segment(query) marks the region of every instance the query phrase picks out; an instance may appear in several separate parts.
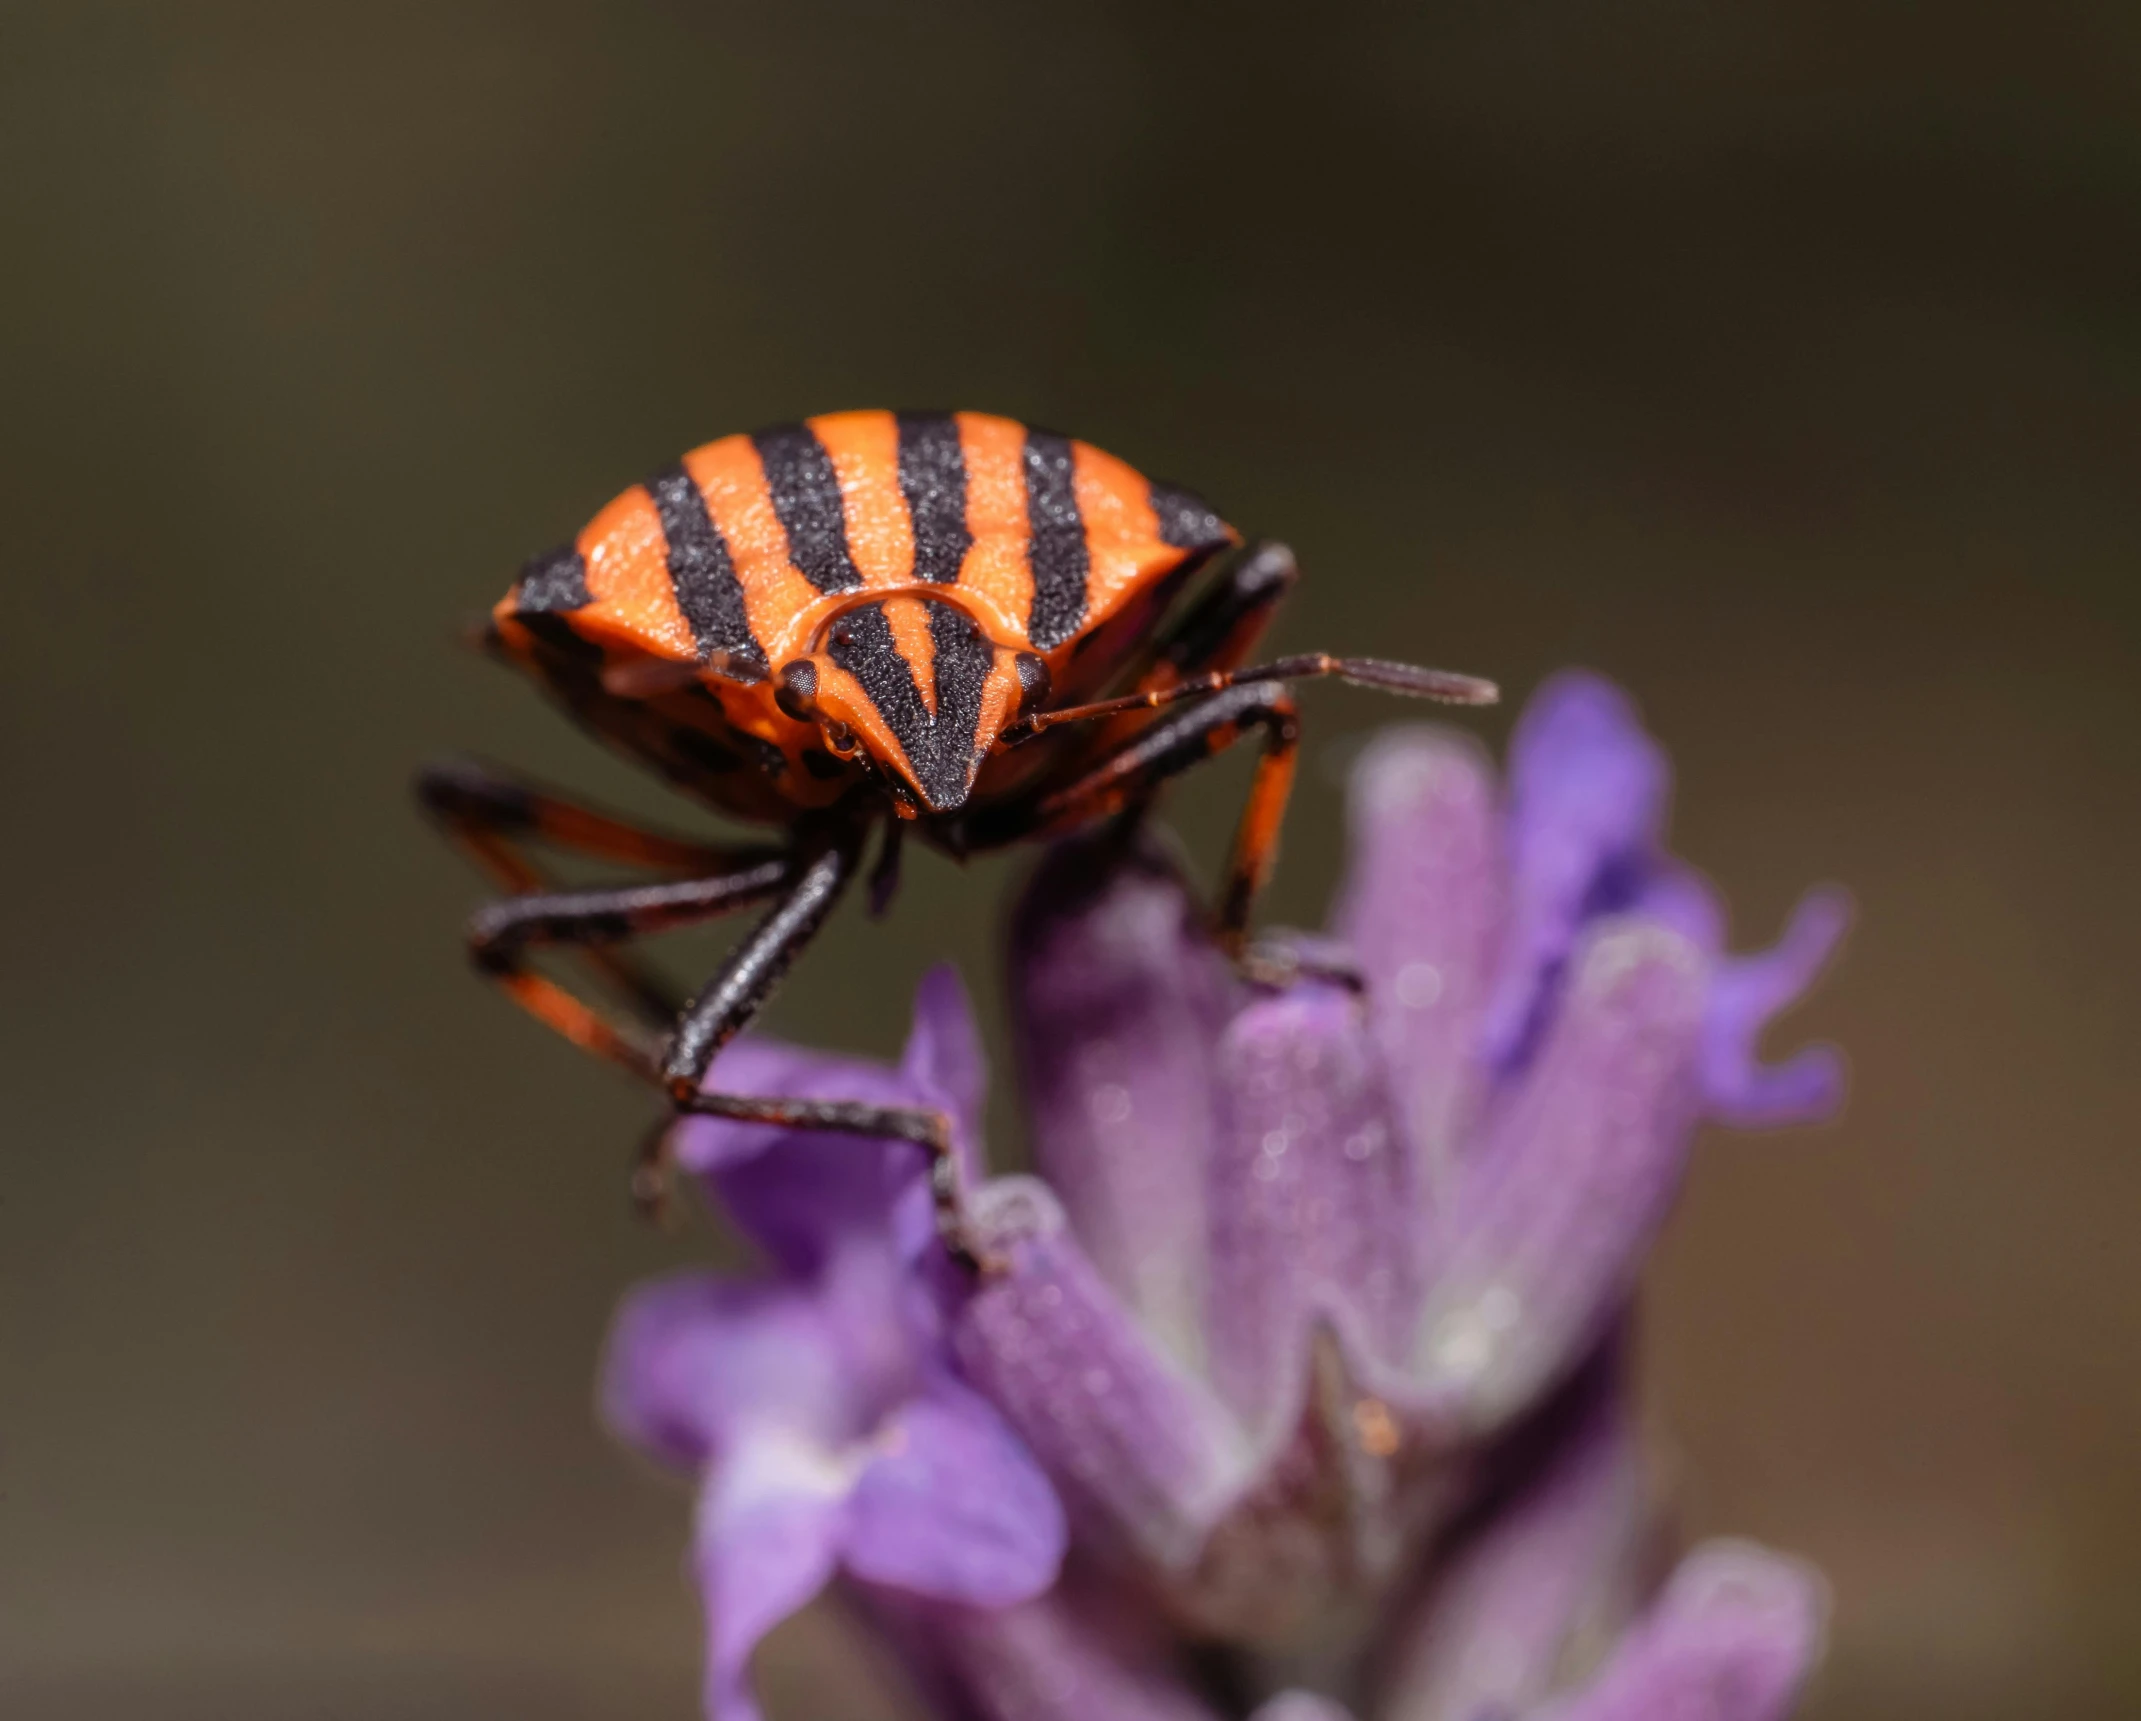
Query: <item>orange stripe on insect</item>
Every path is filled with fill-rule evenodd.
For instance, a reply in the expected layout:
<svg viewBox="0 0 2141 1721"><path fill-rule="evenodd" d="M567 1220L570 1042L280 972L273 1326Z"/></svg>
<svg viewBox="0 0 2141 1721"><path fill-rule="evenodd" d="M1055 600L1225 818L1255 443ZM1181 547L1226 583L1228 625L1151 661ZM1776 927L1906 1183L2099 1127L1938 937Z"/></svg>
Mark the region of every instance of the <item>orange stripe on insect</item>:
<svg viewBox="0 0 2141 1721"><path fill-rule="evenodd" d="M1072 441L1075 492L1090 544L1097 549L1107 544L1137 549L1160 545L1159 520L1151 504L1149 482L1125 462L1085 442Z"/></svg>
<svg viewBox="0 0 2141 1721"><path fill-rule="evenodd" d="M1089 444L1072 442L1075 492L1086 532L1089 555L1087 628L1099 627L1121 608L1126 599L1181 563L1188 553L1161 540L1159 519L1151 503L1149 481L1124 462Z"/></svg>
<svg viewBox="0 0 2141 1721"><path fill-rule="evenodd" d="M935 666L936 648L931 625L931 605L918 597L892 597L882 605L895 648L910 670L926 711L933 720L937 714L938 696Z"/></svg>
<svg viewBox="0 0 2141 1721"><path fill-rule="evenodd" d="M695 663L699 651L691 626L677 605L669 574L667 545L654 501L643 486L636 486L610 501L580 533L576 542L586 565L586 586L592 602L569 613L574 632L603 643L628 646L648 655L681 663Z"/></svg>
<svg viewBox="0 0 2141 1721"><path fill-rule="evenodd" d="M817 590L790 561L787 535L776 513L759 454L748 436L733 436L705 445L684 456L683 463L701 490L713 519L727 545L743 595L749 627L775 669L801 651L833 601Z"/></svg>
<svg viewBox="0 0 2141 1721"><path fill-rule="evenodd" d="M1012 653L998 651L984 683L977 736L993 737L1001 733L1017 713L1025 692Z"/></svg>
<svg viewBox="0 0 2141 1721"><path fill-rule="evenodd" d="M990 415L965 412L955 414L967 476L967 525L972 538L957 584L987 615L993 635L1002 642L1025 645L1034 583L1028 557L1029 526L1023 460L1026 428L1014 421Z"/></svg>
<svg viewBox="0 0 2141 1721"><path fill-rule="evenodd" d="M829 456L838 479L849 556L868 589L904 586L914 577L915 539L909 511L898 482L898 426L890 411L860 411L819 416L805 421Z"/></svg>
<svg viewBox="0 0 2141 1721"><path fill-rule="evenodd" d="M823 707L849 729L867 754L903 773L912 771L906 748L859 676L833 662L828 655L815 659L817 681L816 694ZM915 809L904 801L894 807L900 817L912 817Z"/></svg>

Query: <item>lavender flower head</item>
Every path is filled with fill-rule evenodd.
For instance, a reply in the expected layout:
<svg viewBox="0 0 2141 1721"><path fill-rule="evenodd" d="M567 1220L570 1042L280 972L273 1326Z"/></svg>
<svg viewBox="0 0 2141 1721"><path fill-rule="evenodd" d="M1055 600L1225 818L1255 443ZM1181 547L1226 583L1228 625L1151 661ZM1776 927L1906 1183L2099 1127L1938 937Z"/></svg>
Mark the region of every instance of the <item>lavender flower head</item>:
<svg viewBox="0 0 2141 1721"><path fill-rule="evenodd" d="M1810 1570L1745 1544L1710 1543L1673 1563L1633 1426L1626 1355L1635 1276L1678 1187L1696 1124L1779 1125L1825 1117L1840 1099L1841 1063L1827 1048L1764 1065L1757 1037L1810 984L1844 928L1839 895L1810 894L1769 953L1731 957L1713 891L1662 848L1669 768L1619 692L1596 677L1564 675L1534 697L1513 738L1505 786L1471 742L1429 727L1384 733L1353 773L1350 868L1327 936L1299 939L1304 977L1279 991L1246 988L1203 936L1190 894L1157 842L1078 839L1043 861L1013 921L1012 998L1037 1175L980 1177L981 1056L955 976L931 975L898 1070L751 1040L725 1053L712 1078L726 1088L935 1105L956 1120L975 1222L1000 1268L970 1283L936 1249L919 1151L701 1119L683 1127L679 1153L769 1257L756 1280L687 1275L630 1297L611 1340L604 1400L620 1434L699 1480L695 1563L709 1611L708 1715L752 1721L747 1656L765 1629L835 1580L944 1715L988 1721L1260 1721L1694 1718L1757 1721L1783 1715L1818 1651L1823 1592Z"/></svg>

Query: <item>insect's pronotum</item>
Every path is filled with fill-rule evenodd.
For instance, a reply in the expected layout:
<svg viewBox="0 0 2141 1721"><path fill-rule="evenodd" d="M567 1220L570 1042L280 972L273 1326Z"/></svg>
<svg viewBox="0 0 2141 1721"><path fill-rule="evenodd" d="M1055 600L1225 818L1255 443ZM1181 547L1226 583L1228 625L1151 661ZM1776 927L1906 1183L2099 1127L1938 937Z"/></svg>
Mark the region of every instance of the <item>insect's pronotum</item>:
<svg viewBox="0 0 2141 1721"><path fill-rule="evenodd" d="M1248 544L1196 495L1153 481L1093 446L991 415L859 411L709 443L615 498L568 545L530 561L491 615L487 643L553 693L581 723L719 813L780 828L776 842L736 848L652 832L475 765L437 766L420 779L423 804L512 893L478 912L468 932L475 963L525 1008L575 1043L660 1086L676 1111L915 1140L930 1150L946 1243L970 1260L946 1119L931 1111L703 1092L713 1056L754 1017L860 869L871 828L884 832L870 883L877 908L890 899L905 831L957 857L1139 811L1162 782L1255 732L1263 745L1213 919L1222 946L1245 960L1250 909L1270 866L1294 767L1299 721L1286 681L1320 674L1457 704L1492 701L1491 683L1406 665L1312 654L1241 667L1297 575L1293 555L1277 542ZM636 938L767 902L773 905L693 1000L677 1000L623 948ZM531 841L626 863L664 877L626 888L555 891L527 854ZM529 963L543 945L575 946L646 1024L596 1007ZM641 1167L640 1193L651 1200L661 1184L658 1144Z"/></svg>

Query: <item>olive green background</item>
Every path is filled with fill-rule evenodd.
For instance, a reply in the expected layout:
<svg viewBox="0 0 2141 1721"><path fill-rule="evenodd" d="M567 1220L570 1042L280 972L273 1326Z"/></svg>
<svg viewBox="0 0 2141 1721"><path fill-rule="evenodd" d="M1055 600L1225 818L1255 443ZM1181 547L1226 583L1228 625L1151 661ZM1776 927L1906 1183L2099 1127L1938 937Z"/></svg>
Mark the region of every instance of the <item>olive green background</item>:
<svg viewBox="0 0 2141 1721"><path fill-rule="evenodd" d="M679 1574L687 1507L594 1429L588 1383L608 1307L632 1278L717 1247L705 1227L657 1238L627 1216L621 1172L649 1103L491 998L462 968L457 927L479 887L410 813L411 767L453 748L520 762L643 811L665 799L456 642L457 625L626 481L714 434L843 405L983 406L1073 430L1295 542L1310 574L1277 643L1415 655L1528 687L1569 661L1622 677L1679 762L1676 844L1729 888L1742 942L1766 941L1804 883L1848 881L1861 914L1845 963L1775 1040L1844 1042L1856 1088L1839 1127L1767 1138L1709 1135L1650 1283L1646 1375L1693 1529L1745 1532L1816 1557L1836 1582L1836 1635L1815 1721L2130 1716L2141 1704L2141 1144L2135 1126L2141 500L2141 13L2126 5L1495 3L1301 8L1003 4L107 6L0 7L0 407L7 997L0 1190L0 1712L30 1718L678 1717L694 1714L696 1616ZM928 861L885 926L847 913L777 1006L784 1032L889 1051L925 962L954 953L988 1004L1003 869ZM1336 775L1350 737L1401 714L1369 694L1320 688L1274 916L1312 921L1338 866ZM876 1680L818 1620L776 1642L777 1715L877 1715ZM1197 852L1215 861L1240 773L1215 771L1177 803Z"/></svg>

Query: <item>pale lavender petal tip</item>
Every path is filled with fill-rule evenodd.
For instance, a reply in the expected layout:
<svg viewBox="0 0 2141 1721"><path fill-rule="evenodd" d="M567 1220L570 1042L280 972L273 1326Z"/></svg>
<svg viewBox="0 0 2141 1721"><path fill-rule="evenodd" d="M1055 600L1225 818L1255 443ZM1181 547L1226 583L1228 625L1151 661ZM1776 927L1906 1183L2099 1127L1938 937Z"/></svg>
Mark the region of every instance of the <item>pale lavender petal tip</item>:
<svg viewBox="0 0 2141 1721"><path fill-rule="evenodd" d="M1721 955L1726 943L1726 908L1717 890L1697 870L1668 856L1659 858L1643 882L1633 910L1682 934L1701 950L1714 956Z"/></svg>
<svg viewBox="0 0 2141 1721"><path fill-rule="evenodd" d="M1481 1015L1494 974L1504 901L1502 828L1494 775L1484 750L1465 737L1434 728L1407 726L1377 736L1354 767L1348 800L1350 860L1331 924L1354 951L1400 1109L1417 1157L1431 1168L1454 1165L1469 1102L1480 1083L1474 1059Z"/></svg>
<svg viewBox="0 0 2141 1721"><path fill-rule="evenodd" d="M1037 1170L1051 1182L1091 1263L1179 1361L1195 1361L1202 1310L1205 1166L1212 1126L1212 1058L1232 1000L1232 976L1204 935L1196 903L1167 856L1149 844L1121 856L1096 843L1072 841L1049 854L1021 900L1014 924L1010 995Z"/></svg>
<svg viewBox="0 0 2141 1721"><path fill-rule="evenodd" d="M1826 1585L1810 1567L1749 1544L1720 1541L1701 1545L1680 1564L1650 1612L1623 1641L1590 1686L1540 1711L1540 1721L1653 1721L1662 1716L1698 1718L1702 1721L1782 1721L1821 1654L1827 1604Z"/></svg>
<svg viewBox="0 0 2141 1721"><path fill-rule="evenodd" d="M1309 983L1251 1005L1235 1019L1222 1043L1218 1074L1221 1117L1209 1184L1212 1235L1208 1322L1212 1377L1248 1428L1266 1436L1291 1414L1315 1322L1331 1317L1360 1364L1399 1365L1417 1314L1427 1215L1417 1170L1398 1122L1359 997L1335 984Z"/></svg>
<svg viewBox="0 0 2141 1721"><path fill-rule="evenodd" d="M1682 1177L1695 1102L1693 1066L1700 1035L1707 962L1686 939L1654 921L1622 916L1588 930L1573 960L1563 1006L1507 1106L1494 1118L1453 1210L1446 1250L1435 1266L1423 1309L1415 1373L1427 1393L1477 1434L1517 1414L1584 1352L1621 1305Z"/></svg>
<svg viewBox="0 0 2141 1721"><path fill-rule="evenodd" d="M1760 1062L1757 1043L1770 1019L1797 1002L1815 981L1848 928L1852 906L1846 892L1832 888L1809 892L1798 905L1777 944L1759 955L1721 959L1711 986L1700 1064L1704 1102L1710 1115L1727 1124L1749 1128L1812 1122L1829 1116L1842 1101L1845 1076L1842 1054L1831 1046L1810 1047L1775 1066Z"/></svg>
<svg viewBox="0 0 2141 1721"><path fill-rule="evenodd" d="M1053 1195L1038 1180L1006 1177L979 1191L973 1210L983 1245L1003 1259L1003 1269L984 1278L957 1318L953 1343L966 1375L998 1408L1068 1494L1075 1516L1105 1539L1171 1568L1192 1557L1241 1474L1244 1455L1238 1430L1204 1387L1157 1351L1080 1250Z"/></svg>
<svg viewBox="0 0 2141 1721"><path fill-rule="evenodd" d="M1288 1690L1274 1696L1259 1706L1252 1714L1251 1721L1353 1721L1352 1712L1344 1705L1323 1695L1297 1690Z"/></svg>
<svg viewBox="0 0 2141 1721"><path fill-rule="evenodd" d="M1645 733L1629 698L1609 681L1587 672L1567 672L1546 682L1528 702L1511 738L1508 769L1507 836L1511 874L1508 934L1482 1030L1484 1053L1499 1066L1521 1059L1538 1031L1550 982L1568 955L1583 919L1629 907L1642 887L1646 863L1657 848L1670 791L1670 770L1662 751Z"/></svg>
<svg viewBox="0 0 2141 1721"><path fill-rule="evenodd" d="M851 1500L844 1563L860 1578L948 1601L993 1608L1029 1600L1054 1582L1067 1539L1063 1514L1051 1485L994 1409L962 1385L941 1375L897 1412L876 1438L877 1452L860 1477Z"/></svg>

